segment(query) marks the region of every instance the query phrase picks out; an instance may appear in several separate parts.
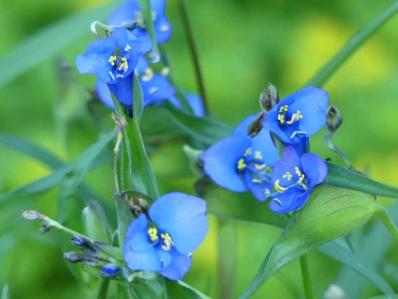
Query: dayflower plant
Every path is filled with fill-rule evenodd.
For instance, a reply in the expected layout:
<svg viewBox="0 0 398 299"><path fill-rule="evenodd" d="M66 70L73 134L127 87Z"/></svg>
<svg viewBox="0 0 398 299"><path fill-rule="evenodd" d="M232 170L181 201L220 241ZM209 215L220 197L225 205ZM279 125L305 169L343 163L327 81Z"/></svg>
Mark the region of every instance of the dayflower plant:
<svg viewBox="0 0 398 299"><path fill-rule="evenodd" d="M271 210L277 213L285 213L301 209L307 201L314 187L322 183L326 177L327 173L327 167L325 161L315 154L311 153L305 153L300 157L296 152L293 147L289 146L284 149L282 158L274 166L272 173L272 182L275 192L270 195L272 199L270 203Z"/></svg>
<svg viewBox="0 0 398 299"><path fill-rule="evenodd" d="M148 36L143 36L139 38L125 28L120 28L112 31L111 35L107 37L99 39L91 43L87 48L86 53L77 57L76 64L80 73L85 74L91 74L96 75L97 79L105 83L123 106L130 108L132 104L133 91L132 90L132 80L135 68L140 59L151 50L151 42Z"/></svg>
<svg viewBox="0 0 398 299"><path fill-rule="evenodd" d="M326 123L326 113L328 105L328 94L323 89L314 87L305 87L297 92L288 96L282 100L274 107L267 114L264 121L264 127L269 129L273 132L286 144L296 144L311 136L320 130Z"/></svg>
<svg viewBox="0 0 398 299"><path fill-rule="evenodd" d="M149 209L148 215L142 214L129 225L124 246L124 258L131 270L141 270L157 272L166 277L173 280L181 280L191 265L191 256L193 252L202 242L207 232L206 204L202 199L181 193L169 193L157 199Z"/></svg>
<svg viewBox="0 0 398 299"><path fill-rule="evenodd" d="M260 201L264 201L271 190L271 171L278 158L276 149L272 141L268 130L262 130L255 138L250 138L247 134L247 130L250 124L256 117L250 116L237 126L232 135L215 144L205 151L202 157L204 164L204 171L211 179L219 185L231 191L238 192L251 191L254 196Z"/></svg>

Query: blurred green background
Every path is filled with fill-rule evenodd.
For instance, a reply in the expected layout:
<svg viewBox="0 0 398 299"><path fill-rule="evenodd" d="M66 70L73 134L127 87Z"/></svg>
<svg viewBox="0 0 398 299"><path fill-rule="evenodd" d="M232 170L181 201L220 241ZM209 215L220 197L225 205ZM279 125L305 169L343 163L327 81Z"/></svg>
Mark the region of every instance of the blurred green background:
<svg viewBox="0 0 398 299"><path fill-rule="evenodd" d="M234 125L251 113L258 112L258 94L271 81L284 96L302 87L310 78L343 44L353 33L392 1L350 0L320 1L314 0L290 1L186 0L201 60L212 116ZM67 161L72 161L88 146L96 141L101 131L112 126L108 110L92 103L86 108L89 97L84 88L93 86L94 77L77 75L74 65L74 59L94 37L88 30L91 20L87 20L85 28L79 27L72 29L83 33L76 40L0 88L0 132L22 137L48 149ZM344 124L336 136L336 142L361 170L366 170L373 178L392 184L398 185L398 49L398 16L385 26L338 71L325 86L330 95L330 102L339 107L344 116ZM32 208L40 210L54 217L60 217L57 201L59 189L36 196L14 198L10 201L0 203L0 284L9 284L11 298L85 298L85 291L72 274L63 260L59 241L65 242L56 231L40 236L36 226L21 219L21 211ZM26 39L65 17L108 3L108 1L80 0L50 1L0 0L0 59ZM231 287L237 295L247 286L270 247L280 233L278 229L262 225L239 222L234 224L237 232L237 259L234 272L235 282ZM160 184L162 193L172 190L193 192L192 185L195 178L187 166L187 160L181 158L183 141L168 142L151 156ZM193 258L193 267L186 277L187 282L214 298L218 298L217 269L218 221L210 215L210 232L205 241ZM0 193L4 193L49 173L51 169L21 154L0 146ZM172 75L179 86L191 91L196 90L195 79L175 0L168 0L168 15L174 27L173 38L165 47L172 66ZM302 298L302 285L298 263L293 263L265 284L252 298ZM316 252L310 255L312 276L317 297L338 277L360 278L330 259ZM111 167L107 164L91 172L87 178L87 183L112 206ZM378 264L378 270L398 289L397 253L389 252L388 257ZM314 139L311 149L325 157L335 158L324 145L321 132ZM16 61L7 61L4 67L30 60L29 46ZM359 299L378 293L369 283L359 293ZM73 214L74 218L68 220L71 227L80 228L80 214ZM55 45L61 37L42 43L43 52ZM70 64L73 77L59 68L64 69ZM61 119L67 119L66 127ZM346 282L345 287L355 280Z"/></svg>

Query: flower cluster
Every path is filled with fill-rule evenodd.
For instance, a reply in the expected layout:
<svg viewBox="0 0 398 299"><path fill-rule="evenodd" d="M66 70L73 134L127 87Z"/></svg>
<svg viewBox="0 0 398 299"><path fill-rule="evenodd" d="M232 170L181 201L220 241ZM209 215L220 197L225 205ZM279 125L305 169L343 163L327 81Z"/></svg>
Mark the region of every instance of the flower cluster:
<svg viewBox="0 0 398 299"><path fill-rule="evenodd" d="M138 78L143 98L143 106L158 104L165 102L169 102L178 108L182 107L176 89L169 77L169 68L163 63L154 63L147 58L151 56L153 48L152 40L145 26L143 14L137 0L125 0L111 15L105 28L106 36L91 43L87 48L85 53L77 57L76 64L80 73L95 75L97 79L96 86L96 94L103 103L110 108L114 108L113 96L119 101L121 105L131 112L133 105L133 81L135 76ZM151 5L152 19L157 43L161 45L167 42L171 38L172 27L165 15L166 5L166 0L152 0ZM192 112L198 116L203 116L203 105L200 97L182 93Z"/></svg>
<svg viewBox="0 0 398 299"><path fill-rule="evenodd" d="M256 118L252 115L238 125L232 135L218 142L205 151L202 157L204 164L204 172L218 185L235 192L250 191L260 202L270 199L270 209L277 213L285 213L301 209L305 204L315 186L323 182L327 174L327 168L325 162L314 153L307 153L308 139L326 124L326 114L328 103L328 95L323 89L312 87L306 87L279 102L269 106L270 110L265 111L266 115L262 121L261 128L256 131L256 136L252 138L248 136L247 130ZM274 142L278 142L285 147L282 157L278 158L277 150ZM274 135L274 141L270 135Z"/></svg>

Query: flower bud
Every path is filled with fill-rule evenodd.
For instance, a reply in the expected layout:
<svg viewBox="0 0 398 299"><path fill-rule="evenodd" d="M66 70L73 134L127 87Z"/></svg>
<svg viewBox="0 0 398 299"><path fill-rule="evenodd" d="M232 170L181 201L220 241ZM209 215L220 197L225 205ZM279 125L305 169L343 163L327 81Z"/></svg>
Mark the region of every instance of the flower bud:
<svg viewBox="0 0 398 299"><path fill-rule="evenodd" d="M331 284L327 289L324 294L324 299L347 299L347 297L343 289L337 285L335 284Z"/></svg>
<svg viewBox="0 0 398 299"><path fill-rule="evenodd" d="M34 210L27 210L23 212L22 215L26 220L37 220L42 218L42 214L41 214L38 212Z"/></svg>
<svg viewBox="0 0 398 299"><path fill-rule="evenodd" d="M343 118L340 112L336 107L331 105L331 106L328 107L327 114L327 126L329 131L331 132L335 132L341 125L343 121Z"/></svg>
<svg viewBox="0 0 398 299"><path fill-rule="evenodd" d="M269 84L267 88L260 95L260 96L259 100L261 109L265 112L267 112L271 110L278 102L279 104L279 95L277 90L275 86L271 84Z"/></svg>
<svg viewBox="0 0 398 299"><path fill-rule="evenodd" d="M247 134L251 137L253 138L253 137L257 136L262 129L262 124L266 114L265 112L261 112L257 117L255 121L252 122L248 128Z"/></svg>
<svg viewBox="0 0 398 299"><path fill-rule="evenodd" d="M85 238L81 236L73 236L71 239L71 241L72 245L76 247L81 249L86 250L93 252L97 251L96 250L91 242Z"/></svg>
<svg viewBox="0 0 398 299"><path fill-rule="evenodd" d="M116 276L120 273L121 269L117 266L113 264L109 263L104 265L101 270L101 275L104 277L111 278Z"/></svg>
<svg viewBox="0 0 398 299"><path fill-rule="evenodd" d="M73 252L68 252L64 253L64 258L68 261L72 263L77 263L85 261L85 256L79 253Z"/></svg>

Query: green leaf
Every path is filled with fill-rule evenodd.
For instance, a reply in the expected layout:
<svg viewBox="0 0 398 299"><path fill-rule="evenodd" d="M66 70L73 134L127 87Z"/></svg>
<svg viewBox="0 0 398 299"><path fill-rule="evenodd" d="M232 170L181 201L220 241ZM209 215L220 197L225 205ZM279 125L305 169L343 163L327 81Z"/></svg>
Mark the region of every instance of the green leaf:
<svg viewBox="0 0 398 299"><path fill-rule="evenodd" d="M206 146L208 146L227 136L231 134L233 129L229 126L223 123L213 119L209 117L197 117L183 112L172 106L168 106L167 109L170 114L171 120L182 130L189 136L198 141L202 143Z"/></svg>
<svg viewBox="0 0 398 299"><path fill-rule="evenodd" d="M136 296L136 298L146 298L163 299L167 299L167 295L164 280L166 280L162 277L157 276L156 278L152 279L143 280L139 279L134 280L132 284L132 287Z"/></svg>
<svg viewBox="0 0 398 299"><path fill-rule="evenodd" d="M275 274L282 268L294 260L306 254L312 250L330 241L345 235L364 223L369 220L378 209L378 206L372 196L360 192L324 185L315 189L308 203L298 215L296 220L285 231L280 238L270 250L255 277L240 298L248 298L266 281Z"/></svg>
<svg viewBox="0 0 398 299"><path fill-rule="evenodd" d="M351 252L347 247L343 246L339 240L335 240L324 245L320 247L320 251L332 258L346 265L351 269L355 271L368 280L374 284L378 289L384 293L388 294L393 293L392 287L385 281L383 277L376 272L373 267L364 261L356 254ZM349 281L350 286L353 287L352 282L353 281ZM338 285L341 286L338 282L334 282ZM348 296L351 298L355 298L357 297Z"/></svg>
<svg viewBox="0 0 398 299"><path fill-rule="evenodd" d="M283 228L286 226L288 222L286 216L278 215L270 211L267 204L261 203L254 199L250 193L239 193L231 192L213 185L210 185L204 193L203 196L207 203L207 211L221 219L225 219L245 221L255 222L267 224Z"/></svg>
<svg viewBox="0 0 398 299"><path fill-rule="evenodd" d="M398 188L381 183L371 179L365 175L354 170L348 169L328 162L328 175L325 181L328 184L339 187L360 191L377 196L382 196L394 198L398 198Z"/></svg>
<svg viewBox="0 0 398 299"><path fill-rule="evenodd" d="M362 238L357 243L355 247L355 255L365 261L372 268L376 268L382 266L384 257L389 249L393 245L393 240L389 233L382 222L376 222L371 228L364 233ZM344 289L349 298L356 298L360 296L362 291L366 285L366 281L362 277L357 275L348 269L344 268L340 272L336 278L335 283ZM388 208L390 214L397 223L398 221L398 204Z"/></svg>
<svg viewBox="0 0 398 299"><path fill-rule="evenodd" d="M2 202L13 197L20 196L29 195L44 192L60 184L66 175L73 173L75 174L74 186L78 186L82 181L87 172L96 166L105 148L114 137L115 133L114 130L104 135L98 142L97 142L91 146L76 160L72 163L57 169L50 174L44 177L13 190L5 194L0 195L0 202Z"/></svg>
<svg viewBox="0 0 398 299"><path fill-rule="evenodd" d="M34 144L31 142L18 137L5 134L0 134L0 144L8 147L13 150L17 151L39 161L52 168L57 168L63 166L64 164L60 159L50 152L43 148Z"/></svg>
<svg viewBox="0 0 398 299"><path fill-rule="evenodd" d="M392 17L398 12L398 1L392 1L392 3L372 20L365 25L349 39L340 51L318 72L314 76L306 85L310 85L319 86L323 85L336 70L361 46L378 30Z"/></svg>
<svg viewBox="0 0 398 299"><path fill-rule="evenodd" d="M115 194L115 203L116 207L117 219L118 229L117 227L119 241L118 239L118 241L120 246L125 243L125 237L128 226L133 219L133 215L130 212L126 202L120 195Z"/></svg>
<svg viewBox="0 0 398 299"><path fill-rule="evenodd" d="M166 284L168 292L168 298L173 299L173 298L184 299L210 299L209 297L203 294L185 283L181 281L175 281L167 280L166 278Z"/></svg>
<svg viewBox="0 0 398 299"><path fill-rule="evenodd" d="M398 294L393 294L389 295L384 295L368 298L371 299L398 299Z"/></svg>
<svg viewBox="0 0 398 299"><path fill-rule="evenodd" d="M111 243L111 236L112 232L104 211L99 202L94 200L90 200L87 207L83 208L82 215L83 221L87 235L92 239L104 242L105 243Z"/></svg>
<svg viewBox="0 0 398 299"><path fill-rule="evenodd" d="M6 84L41 62L52 57L71 43L85 34L90 32L90 26L91 22L106 17L115 6L114 4L109 4L100 6L90 10L80 12L70 16L56 23L45 28L31 37L27 39L0 59L0 87Z"/></svg>
<svg viewBox="0 0 398 299"><path fill-rule="evenodd" d="M139 124L143 113L143 97L141 85L138 76L134 76L133 81L133 93L134 91L133 100L133 116L137 121Z"/></svg>

